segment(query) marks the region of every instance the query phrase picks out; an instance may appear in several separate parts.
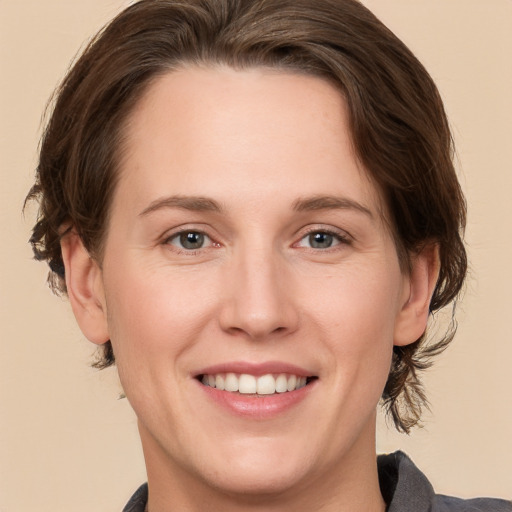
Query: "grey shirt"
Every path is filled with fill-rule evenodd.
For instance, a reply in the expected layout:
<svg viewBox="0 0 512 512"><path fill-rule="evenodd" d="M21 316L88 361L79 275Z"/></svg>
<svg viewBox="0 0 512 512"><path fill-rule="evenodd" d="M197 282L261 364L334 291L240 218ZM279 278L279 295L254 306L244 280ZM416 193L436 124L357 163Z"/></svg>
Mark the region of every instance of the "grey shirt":
<svg viewBox="0 0 512 512"><path fill-rule="evenodd" d="M388 455L380 455L377 460L379 475L379 480L382 494L387 505L387 512L512 512L512 501L488 498L479 498L466 500L435 494L433 487L424 475L403 452L399 451ZM148 488L146 483L137 490L123 510L123 512L144 512L148 497Z"/></svg>
<svg viewBox="0 0 512 512"><path fill-rule="evenodd" d="M379 455L378 460L379 477L381 489L384 499L388 505L387 512L512 512L512 501L488 498L478 498L467 500L436 494L431 484L425 476L403 452L399 451L388 455Z"/></svg>

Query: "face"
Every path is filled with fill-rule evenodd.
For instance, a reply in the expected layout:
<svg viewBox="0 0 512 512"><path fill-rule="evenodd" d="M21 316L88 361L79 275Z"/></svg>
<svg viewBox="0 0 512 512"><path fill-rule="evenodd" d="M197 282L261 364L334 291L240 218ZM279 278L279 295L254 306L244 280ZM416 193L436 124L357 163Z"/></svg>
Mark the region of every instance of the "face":
<svg viewBox="0 0 512 512"><path fill-rule="evenodd" d="M406 337L403 317L411 294L411 278L402 274L380 197L353 153L343 97L333 86L317 78L260 69L237 71L225 68L188 68L165 75L151 86L127 122L125 150L111 212L102 265L94 288L114 350L123 387L137 415L149 473L165 473L176 479L235 492L281 492L337 477L364 457L374 457L375 410L389 372L393 343Z"/></svg>

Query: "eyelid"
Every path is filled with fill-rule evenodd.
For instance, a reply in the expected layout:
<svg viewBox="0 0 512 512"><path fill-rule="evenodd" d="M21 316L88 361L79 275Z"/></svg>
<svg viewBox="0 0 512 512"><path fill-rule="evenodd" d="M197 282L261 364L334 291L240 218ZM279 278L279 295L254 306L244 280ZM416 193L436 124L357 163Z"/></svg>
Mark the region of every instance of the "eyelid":
<svg viewBox="0 0 512 512"><path fill-rule="evenodd" d="M300 233L300 237L298 241L293 244L296 247L301 247L299 244L307 237L313 233L324 233L333 236L337 239L339 243L329 248L325 249L319 249L308 247L303 248L310 249L317 251L326 252L331 249L335 249L339 245L351 245L353 242L353 238L350 234L343 230L330 226L315 225L309 227L304 231Z"/></svg>
<svg viewBox="0 0 512 512"><path fill-rule="evenodd" d="M186 225L182 225L174 228L168 231L162 236L161 243L162 245L171 246L177 252L189 255L193 255L201 251L207 250L213 247L220 247L220 245L204 226L200 226L191 224ZM172 243L172 240L179 238L183 233L197 233L203 235L209 242L206 246L196 249L186 249Z"/></svg>
<svg viewBox="0 0 512 512"><path fill-rule="evenodd" d="M183 230L185 231L178 232L172 235L167 238L166 243L173 245L175 245L171 242L175 240L179 240L179 239L182 234L192 233L196 233L201 235L204 237L205 241L209 239L210 243L213 242L210 236L205 233L199 231L193 230ZM205 247L201 247L202 250Z"/></svg>

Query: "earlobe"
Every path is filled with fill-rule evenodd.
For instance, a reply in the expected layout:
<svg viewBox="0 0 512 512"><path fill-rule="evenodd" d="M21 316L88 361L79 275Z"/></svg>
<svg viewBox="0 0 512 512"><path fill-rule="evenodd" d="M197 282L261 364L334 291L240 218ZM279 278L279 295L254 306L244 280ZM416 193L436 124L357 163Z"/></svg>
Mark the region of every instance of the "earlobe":
<svg viewBox="0 0 512 512"><path fill-rule="evenodd" d="M407 285L404 290L404 295L401 309L398 315L395 327L394 345L404 346L414 342L421 337L425 331L427 324L431 299L438 279L440 266L438 244L430 244L411 257L411 270L407 278Z"/></svg>
<svg viewBox="0 0 512 512"><path fill-rule="evenodd" d="M74 315L84 335L92 342L96 344L103 344L109 340L106 306L101 270L98 264L89 254L75 230L70 230L61 240L61 247L64 265L67 291Z"/></svg>

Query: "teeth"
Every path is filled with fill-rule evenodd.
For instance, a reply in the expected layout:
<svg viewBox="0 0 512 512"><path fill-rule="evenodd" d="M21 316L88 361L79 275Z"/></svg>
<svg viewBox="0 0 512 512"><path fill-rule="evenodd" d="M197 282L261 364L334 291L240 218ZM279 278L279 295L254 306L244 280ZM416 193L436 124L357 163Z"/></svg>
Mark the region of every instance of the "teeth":
<svg viewBox="0 0 512 512"><path fill-rule="evenodd" d="M226 375L225 382L225 386L224 388L226 391L235 392L239 391L239 381L235 374L233 373L227 373Z"/></svg>
<svg viewBox="0 0 512 512"><path fill-rule="evenodd" d="M238 391L242 394L255 394L257 390L257 382L255 377L251 375L245 374L241 374L239 380L239 387Z"/></svg>
<svg viewBox="0 0 512 512"><path fill-rule="evenodd" d="M231 392L238 392L241 394L247 394L270 395L277 393L289 392L304 387L307 382L307 378L294 375L280 374L277 375L269 374L257 377L249 374L243 374L227 373L225 374L203 375L201 381L204 385Z"/></svg>
<svg viewBox="0 0 512 512"><path fill-rule="evenodd" d="M257 378L257 394L261 394L268 395L276 393L276 379L271 375L265 375Z"/></svg>
<svg viewBox="0 0 512 512"><path fill-rule="evenodd" d="M297 382L297 377L294 375L293 375L289 377L287 384L287 390L290 391L294 390L296 388Z"/></svg>
<svg viewBox="0 0 512 512"><path fill-rule="evenodd" d="M224 390L225 388L225 380L223 375L219 374L215 376L215 387L220 390Z"/></svg>
<svg viewBox="0 0 512 512"><path fill-rule="evenodd" d="M282 374L277 377L275 384L275 389L277 393L281 393L289 391L288 390L288 380L286 376L287 375Z"/></svg>

